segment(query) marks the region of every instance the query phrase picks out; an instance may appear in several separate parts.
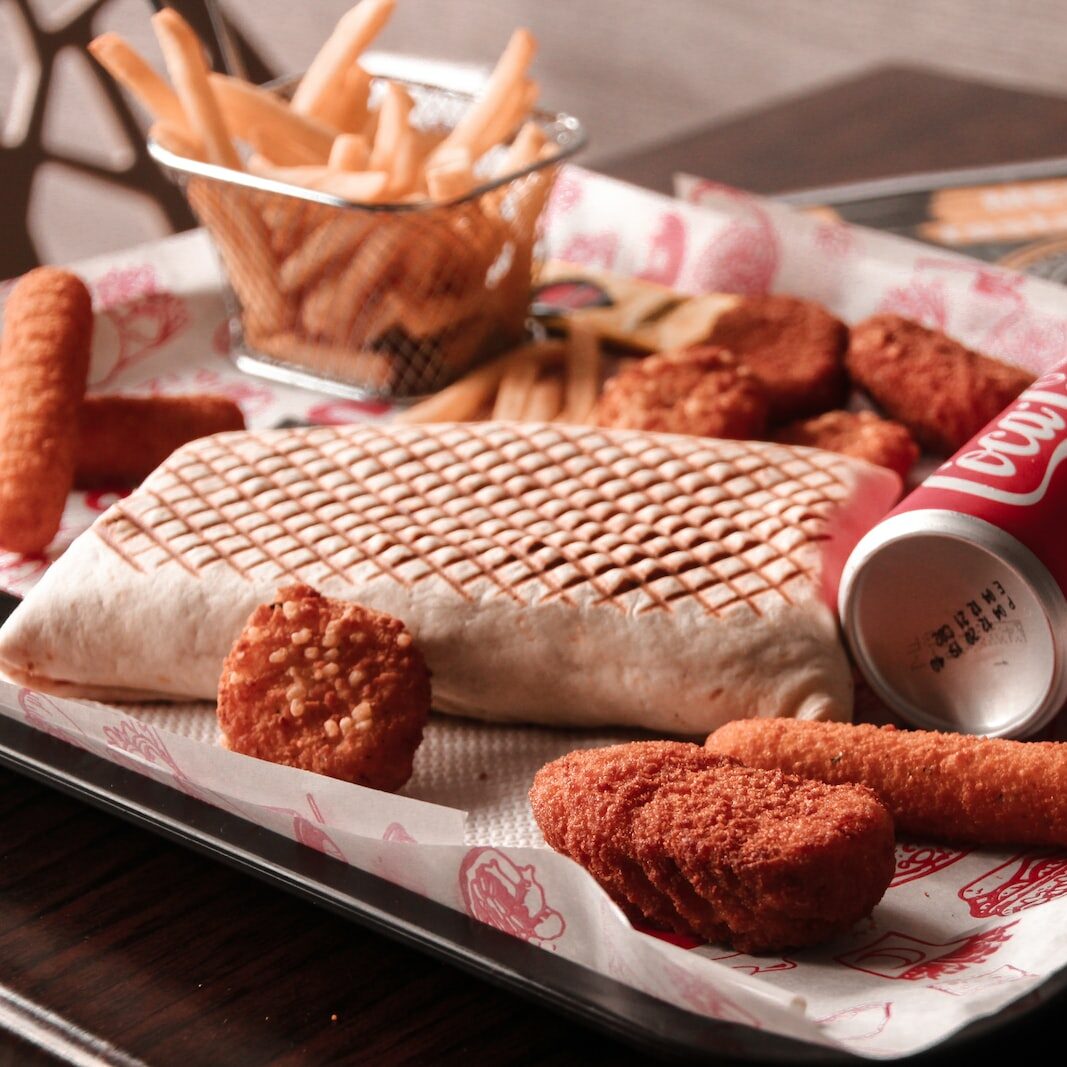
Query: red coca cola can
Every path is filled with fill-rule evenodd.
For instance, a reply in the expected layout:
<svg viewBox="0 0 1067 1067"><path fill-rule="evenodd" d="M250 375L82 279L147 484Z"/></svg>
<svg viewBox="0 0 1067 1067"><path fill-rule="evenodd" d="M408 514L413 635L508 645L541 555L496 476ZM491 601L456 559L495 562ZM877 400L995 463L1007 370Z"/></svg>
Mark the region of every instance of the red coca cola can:
<svg viewBox="0 0 1067 1067"><path fill-rule="evenodd" d="M1027 736L1049 723L1067 699L1067 360L1039 379L860 540L846 563L839 591L839 615L854 657L874 691L904 718L920 727L999 736Z"/></svg>

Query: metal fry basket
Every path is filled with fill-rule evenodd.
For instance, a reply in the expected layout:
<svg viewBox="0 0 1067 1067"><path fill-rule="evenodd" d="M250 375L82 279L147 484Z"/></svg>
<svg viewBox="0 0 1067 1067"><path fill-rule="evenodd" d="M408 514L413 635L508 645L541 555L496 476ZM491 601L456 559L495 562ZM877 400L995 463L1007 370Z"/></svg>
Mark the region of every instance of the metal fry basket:
<svg viewBox="0 0 1067 1067"><path fill-rule="evenodd" d="M492 149L474 168L479 184L463 197L447 202L420 201L395 204L358 204L305 187L183 158L150 141L150 154L183 189L195 214L211 235L227 278L234 360L244 371L353 398L409 398L439 390L474 364L521 339L524 330L539 219L561 162L586 142L580 121L562 113L535 112L533 119L541 125L554 151L524 170L492 178L504 148ZM469 95L402 79L388 79L404 87L414 101L410 124L430 141L452 128L473 98ZM371 97L383 90L385 79L375 77ZM294 81L271 86L284 95Z"/></svg>

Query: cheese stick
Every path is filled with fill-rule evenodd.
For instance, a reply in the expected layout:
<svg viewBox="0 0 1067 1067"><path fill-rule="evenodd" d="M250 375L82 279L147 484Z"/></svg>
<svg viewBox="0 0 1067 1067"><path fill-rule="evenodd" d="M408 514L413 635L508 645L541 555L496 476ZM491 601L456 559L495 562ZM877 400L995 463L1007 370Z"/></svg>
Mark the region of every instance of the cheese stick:
<svg viewBox="0 0 1067 1067"><path fill-rule="evenodd" d="M983 844L1009 844L1067 847L1067 743L1024 742L965 735L841 723L786 721L760 718L726 723L708 737L708 749L736 757L749 766L776 769L834 784L852 782L869 786L890 809L899 832L925 838Z"/></svg>

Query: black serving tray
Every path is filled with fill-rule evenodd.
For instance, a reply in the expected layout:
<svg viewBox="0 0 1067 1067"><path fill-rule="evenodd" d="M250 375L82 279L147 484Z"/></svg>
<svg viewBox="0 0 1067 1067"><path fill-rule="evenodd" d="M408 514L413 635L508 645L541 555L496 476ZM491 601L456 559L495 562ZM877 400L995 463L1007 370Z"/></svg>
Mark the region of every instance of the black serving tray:
<svg viewBox="0 0 1067 1067"><path fill-rule="evenodd" d="M660 1057L718 1063L851 1064L874 1061L734 1023L714 1021L653 997L473 920L465 915L54 738L0 714L0 765L175 841L450 964ZM1061 1010L1067 1006L1067 971L1062 971L1006 1012L976 1022L933 1049L908 1061L934 1063L973 1055L981 1038L983 1051L989 1052L992 1033L997 1045L1058 1035ZM0 592L0 623L18 601Z"/></svg>

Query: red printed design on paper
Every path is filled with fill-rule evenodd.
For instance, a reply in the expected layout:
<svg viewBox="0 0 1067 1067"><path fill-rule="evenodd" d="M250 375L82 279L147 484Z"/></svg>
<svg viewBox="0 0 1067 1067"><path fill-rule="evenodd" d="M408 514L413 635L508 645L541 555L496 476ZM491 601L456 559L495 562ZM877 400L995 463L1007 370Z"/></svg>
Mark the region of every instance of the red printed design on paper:
<svg viewBox="0 0 1067 1067"><path fill-rule="evenodd" d="M544 212L544 225L546 230L550 228L553 221L575 209L581 201L583 194L582 182L571 172L564 170L557 177Z"/></svg>
<svg viewBox="0 0 1067 1067"><path fill-rule="evenodd" d="M648 258L644 267L635 275L644 280L666 286L672 286L678 278L684 259L686 244L686 233L684 224L680 216L674 212L667 212L660 216L650 245Z"/></svg>
<svg viewBox="0 0 1067 1067"><path fill-rule="evenodd" d="M18 702L28 725L57 739L82 749L88 749L84 733L75 721L58 707L49 697L27 688L20 688L18 695Z"/></svg>
<svg viewBox="0 0 1067 1067"><path fill-rule="evenodd" d="M1039 975L1023 970L1013 965L1006 964L990 971L947 980L933 984L929 988L954 996L968 996L1007 984L1029 979L1039 979Z"/></svg>
<svg viewBox="0 0 1067 1067"><path fill-rule="evenodd" d="M889 888L897 887L943 870L970 854L971 849L958 849L937 845L923 845L898 842L896 846L896 869Z"/></svg>
<svg viewBox="0 0 1067 1067"><path fill-rule="evenodd" d="M381 838L385 841L392 841L413 844L417 843L416 839L411 835L401 823L394 821L387 826Z"/></svg>
<svg viewBox="0 0 1067 1067"><path fill-rule="evenodd" d="M943 280L915 277L905 284L889 289L876 309L878 313L892 313L911 319L930 329L945 331L948 320L948 303Z"/></svg>
<svg viewBox="0 0 1067 1067"><path fill-rule="evenodd" d="M308 409L306 415L307 421L314 424L331 425L344 425L361 422L368 416L375 416L387 414L393 406L386 401L374 400L342 400L336 399L314 405Z"/></svg>
<svg viewBox="0 0 1067 1067"><path fill-rule="evenodd" d="M842 1009L816 1021L831 1030L835 1038L842 1041L851 1042L870 1040L881 1035L892 1017L892 1002L873 1002Z"/></svg>
<svg viewBox="0 0 1067 1067"><path fill-rule="evenodd" d="M959 898L967 903L972 915L981 918L1008 916L1052 901L1067 893L1067 860L1062 857L1023 854L1014 857L981 875L959 891Z"/></svg>
<svg viewBox="0 0 1067 1067"><path fill-rule="evenodd" d="M106 383L117 374L173 338L189 324L191 317L185 301L163 288L152 265L144 264L136 267L112 269L96 281L92 287L101 318L114 328L115 340L114 350L103 357L105 366L95 367L91 377L94 385ZM100 360L99 352L94 350L94 359Z"/></svg>
<svg viewBox="0 0 1067 1067"><path fill-rule="evenodd" d="M724 952L720 954L712 954L701 952L703 957L725 964L733 969L745 972L751 975L777 973L791 970L797 967L796 962L785 957L755 956L739 952Z"/></svg>
<svg viewBox="0 0 1067 1067"><path fill-rule="evenodd" d="M910 981L931 980L958 973L987 960L1011 939L1010 930L1016 923L1007 923L952 941L941 943L929 942L898 931L890 931L869 944L836 957L837 961L846 966L878 977Z"/></svg>
<svg viewBox="0 0 1067 1067"><path fill-rule="evenodd" d="M535 867L517 865L504 853L494 848L478 847L467 853L460 866L459 875L460 888L467 913L476 919L521 939L537 944L554 941L562 935L566 927L563 916L548 904L543 888L537 879Z"/></svg>
<svg viewBox="0 0 1067 1067"><path fill-rule="evenodd" d="M272 388L233 373L224 373L206 368L199 368L192 376L187 372L177 371L152 378L139 385L137 390L153 395L182 395L192 393L211 393L226 397L239 405L246 418L261 414L268 409L274 400L274 392Z"/></svg>
<svg viewBox="0 0 1067 1067"><path fill-rule="evenodd" d="M766 212L755 199L737 190L711 183L702 183L698 202L707 200L713 196L728 200L735 216L708 244L700 255L694 268L693 287L699 292L727 292L745 295L762 295L771 291L781 256L778 238Z"/></svg>
<svg viewBox="0 0 1067 1067"><path fill-rule="evenodd" d="M301 813L292 809L271 807L267 810L290 816L293 822L293 838L299 843L345 862L346 858L340 848L321 827L325 820L313 794L309 792L305 795L308 807L316 822L312 822Z"/></svg>
<svg viewBox="0 0 1067 1067"><path fill-rule="evenodd" d="M697 1013L725 1021L738 1022L756 1029L762 1029L762 1021L748 1010L740 1006L722 991L706 976L698 976L686 969L664 960L661 964L664 978L670 983L678 999L686 1006Z"/></svg>
<svg viewBox="0 0 1067 1067"><path fill-rule="evenodd" d="M218 799L203 792L185 773L171 753L159 732L147 724L134 719L124 719L116 726L104 726L103 732L109 746L111 758L116 763L143 775L150 770L166 770L165 779L185 794L208 803L219 805ZM123 758L132 755L138 759Z"/></svg>
<svg viewBox="0 0 1067 1067"><path fill-rule="evenodd" d="M597 234L579 234L572 237L562 251L561 258L566 262L609 270L613 267L618 249L619 241L618 234L608 231Z"/></svg>
<svg viewBox="0 0 1067 1067"><path fill-rule="evenodd" d="M830 221L817 223L813 232L813 241L820 253L830 258L839 259L847 257L855 248L857 241L855 231L843 223Z"/></svg>

